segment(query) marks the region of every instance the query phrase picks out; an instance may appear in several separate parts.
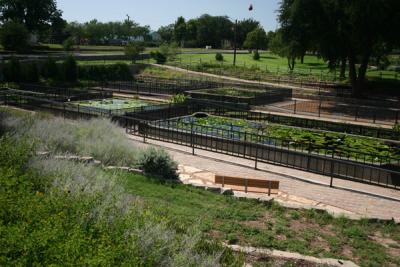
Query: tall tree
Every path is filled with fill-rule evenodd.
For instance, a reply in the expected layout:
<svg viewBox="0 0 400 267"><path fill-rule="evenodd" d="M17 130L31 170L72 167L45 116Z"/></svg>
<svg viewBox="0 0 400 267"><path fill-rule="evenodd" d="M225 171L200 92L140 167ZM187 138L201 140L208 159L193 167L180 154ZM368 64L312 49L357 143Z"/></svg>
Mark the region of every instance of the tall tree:
<svg viewBox="0 0 400 267"><path fill-rule="evenodd" d="M237 29L237 43L238 47L243 47L243 45L245 41L248 34L257 28L260 27L260 23L259 22L252 19L246 19L238 22Z"/></svg>
<svg viewBox="0 0 400 267"><path fill-rule="evenodd" d="M245 41L243 45L244 48L253 49L255 49L257 51L260 49L266 49L268 44L267 35L263 28L259 27L248 33Z"/></svg>
<svg viewBox="0 0 400 267"><path fill-rule="evenodd" d="M11 21L23 23L30 32L40 32L47 29L50 25L52 20L56 16L61 16L61 11L57 9L56 0L34 0L36 1L28 0L0 0L0 21L4 22Z"/></svg>
<svg viewBox="0 0 400 267"><path fill-rule="evenodd" d="M400 21L400 1L395 0L283 0L281 6L279 16L283 35L282 40L285 45L298 44L300 48L304 47L308 49L311 45L303 42L305 36L315 44L319 53L333 65L340 61L343 71L348 59L350 81L355 95L359 95L365 85L366 73L372 54L383 44L388 46L400 43L400 36L398 32Z"/></svg>
<svg viewBox="0 0 400 267"><path fill-rule="evenodd" d="M182 17L178 17L177 21L175 22L174 29L174 37L175 41L179 43L181 46L182 47L184 46L184 42L186 39L187 28L186 27L186 22L184 18Z"/></svg>
<svg viewBox="0 0 400 267"><path fill-rule="evenodd" d="M174 24L172 24L165 26L161 26L158 30L157 32L160 34L161 40L168 43L172 42L174 35Z"/></svg>

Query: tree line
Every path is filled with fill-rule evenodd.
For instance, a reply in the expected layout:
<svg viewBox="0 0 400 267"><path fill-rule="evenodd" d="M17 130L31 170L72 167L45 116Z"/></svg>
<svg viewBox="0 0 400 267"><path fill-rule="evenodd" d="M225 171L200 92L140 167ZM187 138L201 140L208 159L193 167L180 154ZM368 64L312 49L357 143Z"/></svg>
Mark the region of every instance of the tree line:
<svg viewBox="0 0 400 267"><path fill-rule="evenodd" d="M328 62L328 66L332 69L340 68L340 77L345 78L347 68L349 79L355 95L359 94L365 86L366 72L371 60L375 59L375 64L379 66L381 58L400 46L400 1L396 0L281 0L278 19L281 26L275 33L270 43L271 51L287 58L289 68L293 70L297 58L303 60L306 53L314 53L321 57Z"/></svg>

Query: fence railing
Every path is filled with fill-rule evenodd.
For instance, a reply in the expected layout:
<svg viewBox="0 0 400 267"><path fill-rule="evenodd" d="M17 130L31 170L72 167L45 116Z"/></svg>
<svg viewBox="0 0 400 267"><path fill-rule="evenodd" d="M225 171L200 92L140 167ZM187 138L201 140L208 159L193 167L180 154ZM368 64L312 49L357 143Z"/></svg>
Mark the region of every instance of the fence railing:
<svg viewBox="0 0 400 267"><path fill-rule="evenodd" d="M226 154L242 158L254 160L256 169L258 162L265 162L329 176L331 177L331 186L333 183L333 179L338 178L372 184L399 189L400 183L400 172L392 169L392 166L379 166L372 164L359 162L351 160L339 158L334 155L328 156L302 152L270 144L265 144L258 140L251 140L228 138L225 136L213 136L204 131L199 131L192 126L188 129L178 129L167 124L163 121L150 122L134 119L127 117L120 117L120 124L125 126L128 133L142 137L144 142L148 139L157 140L191 147L194 155L195 149L199 149Z"/></svg>
<svg viewBox="0 0 400 267"><path fill-rule="evenodd" d="M261 110L272 111L283 113L301 114L310 116L339 119L345 119L349 121L353 121L364 122L372 124L395 125L399 123L400 117L400 109L389 107L390 108L359 105L343 102L325 101L321 98L320 100L302 100L300 99L288 100L282 103L273 103L257 108Z"/></svg>
<svg viewBox="0 0 400 267"><path fill-rule="evenodd" d="M162 120L149 121L147 117L140 117L148 112L137 110L133 114L119 115L108 114L97 110L83 109L75 105L23 95L17 95L3 92L0 97L7 104L28 108L49 110L64 117L79 118L89 118L103 116L109 117L132 134L140 136L146 141L147 138L189 146L193 149L202 149L254 160L256 167L258 162L265 162L289 167L330 176L334 178L338 178L374 184L399 189L400 181L400 173L397 165L389 160L379 162L367 160L361 162L351 158L344 158L337 154L320 155L306 149L299 150L269 141L267 137L254 134L250 137L247 133L238 133L221 129L216 129L220 134L212 135L207 127L197 128L193 125L180 129ZM185 104L179 105L169 105L150 108L149 113L153 112L154 118L158 116L171 117L177 117L200 109L204 103L189 105ZM219 105L207 108L216 112L230 110ZM247 114L244 110L230 112L238 114ZM169 109L169 114L165 112Z"/></svg>

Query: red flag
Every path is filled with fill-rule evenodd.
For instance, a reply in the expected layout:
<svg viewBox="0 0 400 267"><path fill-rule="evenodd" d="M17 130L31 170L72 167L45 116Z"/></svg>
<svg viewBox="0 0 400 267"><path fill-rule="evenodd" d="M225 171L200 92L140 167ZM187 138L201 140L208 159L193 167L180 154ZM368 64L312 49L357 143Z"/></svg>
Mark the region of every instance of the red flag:
<svg viewBox="0 0 400 267"><path fill-rule="evenodd" d="M253 5L251 4L249 8L249 11L252 11L253 9Z"/></svg>

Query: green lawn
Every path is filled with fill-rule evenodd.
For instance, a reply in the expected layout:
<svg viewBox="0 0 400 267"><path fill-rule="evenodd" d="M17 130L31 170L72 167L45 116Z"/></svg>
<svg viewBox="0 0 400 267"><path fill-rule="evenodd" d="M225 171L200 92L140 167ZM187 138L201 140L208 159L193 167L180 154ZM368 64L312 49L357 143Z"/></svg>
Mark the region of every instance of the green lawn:
<svg viewBox="0 0 400 267"><path fill-rule="evenodd" d="M166 218L170 218L184 227L196 225L212 238L232 243L285 250L320 257L329 257L349 259L363 266L380 266L392 264L396 265L400 264L400 256L396 253L400 247L400 226L390 222L370 222L366 220L354 221L344 218L334 218L326 213L312 210L293 210L284 208L276 204L262 203L255 200L240 200L232 197L219 195L187 186L162 184L156 181L142 176L127 174L121 174L121 179L127 191L142 198L146 207ZM387 249L379 242L377 237L382 237L392 240L392 250Z"/></svg>
<svg viewBox="0 0 400 267"><path fill-rule="evenodd" d="M278 56L269 52L263 52L260 60L255 60L252 58L252 54L237 54L237 68L248 68L246 69L256 68L260 71L265 73L267 72L272 75L284 75L289 72L288 68L287 59ZM221 62L215 60L215 53L211 53L209 54L185 54L179 55L177 59L169 64L178 65L183 67L198 70L197 65L206 64L210 65L208 71L205 65L206 72L213 72L217 73L223 68L228 68L233 66L233 54L223 54L225 60ZM339 70L331 72L328 68L327 64L324 60L313 55L306 55L302 65L298 59L293 73L302 76L310 76L318 79L321 77L327 80L338 80ZM369 70L367 76L372 78L381 77L384 79L400 79L395 71L383 71Z"/></svg>

